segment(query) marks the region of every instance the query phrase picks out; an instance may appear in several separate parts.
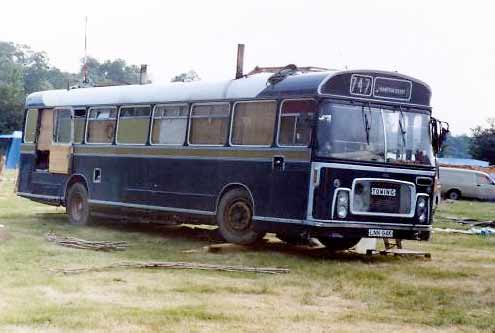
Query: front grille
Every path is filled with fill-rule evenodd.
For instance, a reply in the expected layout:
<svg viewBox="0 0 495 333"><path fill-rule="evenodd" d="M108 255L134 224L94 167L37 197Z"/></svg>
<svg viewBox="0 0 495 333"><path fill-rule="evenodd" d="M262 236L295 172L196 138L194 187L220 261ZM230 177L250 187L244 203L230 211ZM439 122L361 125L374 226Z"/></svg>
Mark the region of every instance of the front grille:
<svg viewBox="0 0 495 333"><path fill-rule="evenodd" d="M413 200L416 194L414 184L406 182L396 181L392 181L385 179L356 179L353 184L351 203L351 212L356 215L388 215L407 216L414 215Z"/></svg>

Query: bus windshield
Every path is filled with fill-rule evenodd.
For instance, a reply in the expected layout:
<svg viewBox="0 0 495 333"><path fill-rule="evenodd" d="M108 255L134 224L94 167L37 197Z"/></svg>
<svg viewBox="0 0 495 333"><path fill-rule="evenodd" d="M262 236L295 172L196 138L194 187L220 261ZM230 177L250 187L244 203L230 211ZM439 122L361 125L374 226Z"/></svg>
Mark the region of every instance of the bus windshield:
<svg viewBox="0 0 495 333"><path fill-rule="evenodd" d="M430 134L430 115L423 113L397 109L393 110L381 108L376 106L341 104L330 102L323 102L321 106L317 129L317 144L316 155L323 157L363 161L371 161L387 163L434 166L434 157Z"/></svg>

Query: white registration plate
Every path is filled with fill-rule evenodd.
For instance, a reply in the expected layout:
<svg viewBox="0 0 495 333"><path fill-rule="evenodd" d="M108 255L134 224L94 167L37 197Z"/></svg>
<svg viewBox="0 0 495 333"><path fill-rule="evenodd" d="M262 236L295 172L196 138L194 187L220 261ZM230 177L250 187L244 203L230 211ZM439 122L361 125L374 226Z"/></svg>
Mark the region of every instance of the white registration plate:
<svg viewBox="0 0 495 333"><path fill-rule="evenodd" d="M368 237L391 238L393 238L393 230L379 229L369 229L368 232Z"/></svg>

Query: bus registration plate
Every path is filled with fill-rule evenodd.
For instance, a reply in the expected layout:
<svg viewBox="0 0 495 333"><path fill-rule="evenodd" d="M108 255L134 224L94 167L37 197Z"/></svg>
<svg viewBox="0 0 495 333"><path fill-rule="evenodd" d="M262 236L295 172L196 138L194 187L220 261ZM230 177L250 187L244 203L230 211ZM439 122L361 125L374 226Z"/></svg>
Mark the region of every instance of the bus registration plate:
<svg viewBox="0 0 495 333"><path fill-rule="evenodd" d="M393 238L393 230L381 229L368 229L368 237L388 238Z"/></svg>

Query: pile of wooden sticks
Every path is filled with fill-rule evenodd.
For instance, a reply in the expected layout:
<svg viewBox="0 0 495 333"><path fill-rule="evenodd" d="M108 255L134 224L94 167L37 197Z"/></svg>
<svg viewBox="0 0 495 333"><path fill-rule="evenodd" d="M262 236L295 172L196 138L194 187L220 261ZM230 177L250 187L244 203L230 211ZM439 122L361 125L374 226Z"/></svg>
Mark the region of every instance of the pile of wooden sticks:
<svg viewBox="0 0 495 333"><path fill-rule="evenodd" d="M263 267L255 267L237 266L213 264L209 264L185 262L120 262L107 266L61 269L51 269L49 270L56 273L71 274L75 274L121 269L190 269L214 271L235 272L245 272L271 274L284 274L289 273L289 269L285 268Z"/></svg>
<svg viewBox="0 0 495 333"><path fill-rule="evenodd" d="M59 245L79 249L88 249L98 251L121 251L127 249L128 243L124 241L92 241L66 236L59 236L52 232L51 232L46 235L46 239Z"/></svg>

